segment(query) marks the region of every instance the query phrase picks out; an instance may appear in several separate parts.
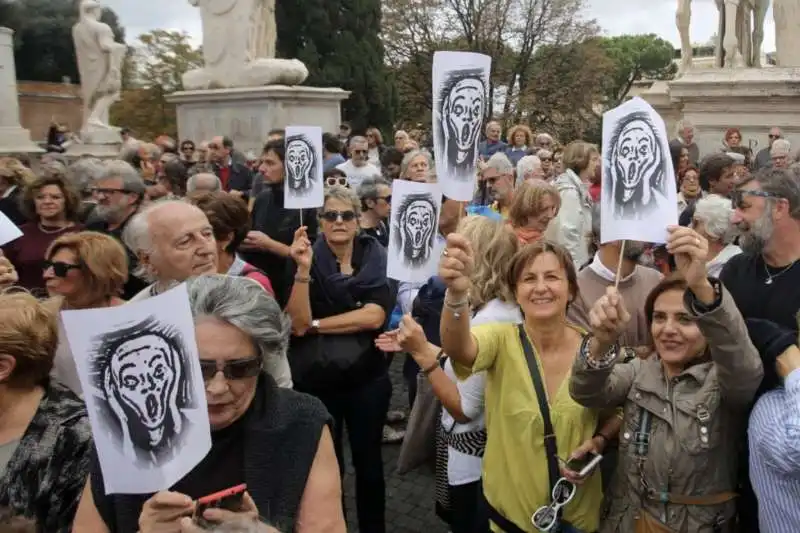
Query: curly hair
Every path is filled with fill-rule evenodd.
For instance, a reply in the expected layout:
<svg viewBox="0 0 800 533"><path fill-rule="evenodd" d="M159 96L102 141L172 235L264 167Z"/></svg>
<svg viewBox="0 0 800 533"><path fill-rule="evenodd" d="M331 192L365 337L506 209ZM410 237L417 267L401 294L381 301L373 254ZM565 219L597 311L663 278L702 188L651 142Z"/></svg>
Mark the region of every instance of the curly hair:
<svg viewBox="0 0 800 533"><path fill-rule="evenodd" d="M507 133L507 140L509 145L513 147L514 145L514 138L517 132L523 132L525 136L525 146L529 147L533 146L534 139L533 134L531 130L528 126L520 124L522 125L516 125L510 128Z"/></svg>
<svg viewBox="0 0 800 533"><path fill-rule="evenodd" d="M503 222L482 216L469 216L461 220L457 231L470 241L475 259L475 264L471 279L470 301L473 309L479 309L495 298L507 303L514 302L514 294L508 283L506 269L519 248L518 240Z"/></svg>
<svg viewBox="0 0 800 533"><path fill-rule="evenodd" d="M51 186L55 186L59 188L64 197L64 211L66 219L70 221L77 221L81 212L81 197L70 182L63 174L52 172L47 172L42 176L37 178L25 186L20 200L21 204L20 206L23 213L29 220L37 220L38 216L36 213L35 198L44 187Z"/></svg>

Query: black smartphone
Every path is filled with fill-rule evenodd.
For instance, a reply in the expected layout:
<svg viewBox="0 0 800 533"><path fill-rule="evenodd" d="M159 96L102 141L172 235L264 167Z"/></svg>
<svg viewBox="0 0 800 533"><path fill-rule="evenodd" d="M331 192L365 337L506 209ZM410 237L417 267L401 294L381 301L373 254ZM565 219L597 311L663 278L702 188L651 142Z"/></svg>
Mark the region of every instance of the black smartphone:
<svg viewBox="0 0 800 533"><path fill-rule="evenodd" d="M241 511L243 507L243 496L247 489L247 484L241 484L203 497L197 500L193 520L200 526L206 528L214 525L203 518L203 514L206 509L213 508L218 508L236 512Z"/></svg>

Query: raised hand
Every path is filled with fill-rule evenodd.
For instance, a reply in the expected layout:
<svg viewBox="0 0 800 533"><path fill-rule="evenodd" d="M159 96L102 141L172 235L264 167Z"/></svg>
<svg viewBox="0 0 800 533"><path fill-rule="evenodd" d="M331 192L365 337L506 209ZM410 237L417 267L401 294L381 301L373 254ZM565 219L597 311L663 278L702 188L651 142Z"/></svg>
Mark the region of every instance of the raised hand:
<svg viewBox="0 0 800 533"><path fill-rule="evenodd" d="M442 255L439 266L439 275L442 280L450 291L456 293L464 293L470 288L472 271L474 267L474 257L471 245L467 238L462 235L455 233L451 233L447 238L447 243Z"/></svg>
<svg viewBox="0 0 800 533"><path fill-rule="evenodd" d="M617 340L619 336L624 330L631 317L625 307L621 296L617 290L613 287L606 288L606 294L597 300L589 312L589 322L593 334L597 340L604 346L608 346L614 344Z"/></svg>
<svg viewBox="0 0 800 533"><path fill-rule="evenodd" d="M667 251L674 256L677 269L685 279L689 288L694 289L708 284L708 276L706 266L706 261L708 253L708 244L707 240L691 228L679 226L672 226L668 228L669 234L667 240Z"/></svg>
<svg viewBox="0 0 800 533"><path fill-rule="evenodd" d="M290 255L297 265L299 269L306 270L306 271L310 270L313 257L313 251L312 246L307 234L307 226L302 226L295 231L293 243L290 248Z"/></svg>

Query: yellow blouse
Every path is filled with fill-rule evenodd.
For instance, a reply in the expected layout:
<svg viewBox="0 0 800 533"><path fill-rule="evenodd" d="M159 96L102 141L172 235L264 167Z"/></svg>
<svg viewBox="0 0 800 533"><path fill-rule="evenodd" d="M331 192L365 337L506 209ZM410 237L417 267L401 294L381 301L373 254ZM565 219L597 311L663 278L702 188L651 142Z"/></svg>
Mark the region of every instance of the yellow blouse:
<svg viewBox="0 0 800 533"><path fill-rule="evenodd" d="M487 382L485 396L486 425L488 436L483 465L483 486L486 498L495 509L525 531L536 533L530 518L538 508L550 503L551 498L542 419L533 385L516 325L496 323L474 327L471 332L478 346L478 354L472 368L454 363L454 368L459 378L464 379L474 372L487 371ZM561 385L555 399L549 399L551 415L560 458L567 458L572 451L592 437L598 426L599 411L584 408L572 400L569 394L569 377ZM599 469L578 489L574 498L564 509L563 519L582 530L592 532L598 529L602 498L601 475ZM501 531L492 524L492 531Z"/></svg>

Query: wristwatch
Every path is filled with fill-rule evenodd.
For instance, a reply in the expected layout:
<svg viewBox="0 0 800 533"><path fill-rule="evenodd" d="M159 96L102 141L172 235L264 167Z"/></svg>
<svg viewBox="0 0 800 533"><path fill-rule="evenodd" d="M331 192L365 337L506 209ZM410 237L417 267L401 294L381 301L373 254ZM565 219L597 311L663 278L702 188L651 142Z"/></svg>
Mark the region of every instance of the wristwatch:
<svg viewBox="0 0 800 533"><path fill-rule="evenodd" d="M320 320L316 319L315 319L311 321L311 331L316 333L319 329L320 325Z"/></svg>

